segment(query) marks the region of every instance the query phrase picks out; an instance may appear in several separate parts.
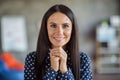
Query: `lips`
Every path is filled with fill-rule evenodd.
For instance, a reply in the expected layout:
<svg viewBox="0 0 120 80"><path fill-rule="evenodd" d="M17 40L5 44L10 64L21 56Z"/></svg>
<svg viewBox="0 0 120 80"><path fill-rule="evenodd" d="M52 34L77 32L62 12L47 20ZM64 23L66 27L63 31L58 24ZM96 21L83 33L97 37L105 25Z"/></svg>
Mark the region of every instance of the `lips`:
<svg viewBox="0 0 120 80"><path fill-rule="evenodd" d="M57 41L61 41L64 40L64 37L55 37L53 38Z"/></svg>

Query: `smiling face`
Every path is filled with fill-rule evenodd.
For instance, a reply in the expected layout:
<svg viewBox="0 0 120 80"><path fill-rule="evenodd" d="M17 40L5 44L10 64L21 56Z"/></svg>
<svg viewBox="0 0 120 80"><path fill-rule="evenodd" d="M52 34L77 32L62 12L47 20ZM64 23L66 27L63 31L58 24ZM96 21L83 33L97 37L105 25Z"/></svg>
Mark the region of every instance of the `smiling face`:
<svg viewBox="0 0 120 80"><path fill-rule="evenodd" d="M72 23L70 19L64 14L60 12L55 12L55 13L51 15L48 19L47 26L48 36L50 41L52 45L52 48L57 47L64 47L69 41L71 36L72 30Z"/></svg>

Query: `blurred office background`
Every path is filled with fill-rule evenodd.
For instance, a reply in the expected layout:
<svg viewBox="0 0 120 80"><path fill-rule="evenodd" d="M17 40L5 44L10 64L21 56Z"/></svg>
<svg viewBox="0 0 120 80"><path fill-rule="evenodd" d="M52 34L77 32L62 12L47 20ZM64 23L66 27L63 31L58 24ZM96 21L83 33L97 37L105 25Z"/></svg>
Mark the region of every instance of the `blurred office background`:
<svg viewBox="0 0 120 80"><path fill-rule="evenodd" d="M55 4L64 4L71 8L76 16L78 21L77 20L79 27L80 49L80 50L86 52L90 57L92 61L92 67L94 80L120 80L120 0L0 0L0 60L0 80L4 78L6 73L9 74L12 72L15 74L17 73L19 75L14 75L13 77L4 79L7 80L22 80L24 79L19 77L23 77L23 67L25 58L28 53L32 51L36 50L36 47L39 30L42 18L44 14L48 9L50 7ZM3 67L6 66L11 70L7 71L5 70L8 70ZM17 78L15 76L16 76L20 79L15 79ZM2 66L3 69L1 69ZM17 66L18 68L15 67Z"/></svg>

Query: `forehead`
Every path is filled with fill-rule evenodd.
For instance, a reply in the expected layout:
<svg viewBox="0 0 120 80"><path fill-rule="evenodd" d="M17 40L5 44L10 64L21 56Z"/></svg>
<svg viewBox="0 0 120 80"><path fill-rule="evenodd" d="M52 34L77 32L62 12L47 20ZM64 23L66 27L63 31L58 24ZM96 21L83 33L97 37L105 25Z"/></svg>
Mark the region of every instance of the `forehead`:
<svg viewBox="0 0 120 80"><path fill-rule="evenodd" d="M60 12L55 12L55 13L51 15L48 19L48 22L58 22L71 23L71 20L64 14Z"/></svg>

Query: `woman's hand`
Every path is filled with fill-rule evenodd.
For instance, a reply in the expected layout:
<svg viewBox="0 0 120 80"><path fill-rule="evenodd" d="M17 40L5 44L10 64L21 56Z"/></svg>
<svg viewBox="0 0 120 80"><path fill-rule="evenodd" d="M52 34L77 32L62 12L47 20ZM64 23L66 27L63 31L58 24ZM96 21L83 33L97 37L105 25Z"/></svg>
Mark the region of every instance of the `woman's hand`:
<svg viewBox="0 0 120 80"><path fill-rule="evenodd" d="M59 62L60 58L58 56L54 55L55 53L53 49L50 51L50 58L51 68L56 71L60 70L59 69Z"/></svg>
<svg viewBox="0 0 120 80"><path fill-rule="evenodd" d="M54 57L52 58L56 58L57 57L59 59L57 65L59 62L59 66L58 64L59 68L58 66L59 70L63 73L65 73L67 70L67 55L63 48L61 47L57 47L59 48L55 48L51 50L52 54ZM51 65L53 64L52 62ZM54 65L55 65L55 64L54 63Z"/></svg>

